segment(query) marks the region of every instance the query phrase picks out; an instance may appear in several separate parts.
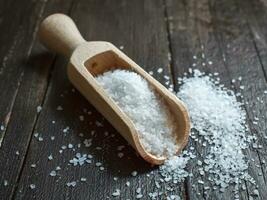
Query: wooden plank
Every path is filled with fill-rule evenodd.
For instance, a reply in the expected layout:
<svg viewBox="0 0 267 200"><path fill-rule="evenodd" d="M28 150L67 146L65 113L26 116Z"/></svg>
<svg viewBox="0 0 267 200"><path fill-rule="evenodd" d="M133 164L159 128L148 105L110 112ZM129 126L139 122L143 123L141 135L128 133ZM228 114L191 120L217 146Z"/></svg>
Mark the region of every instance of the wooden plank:
<svg viewBox="0 0 267 200"><path fill-rule="evenodd" d="M158 191L153 180L159 177L157 169L153 168L140 158L136 156L134 152L118 134L77 91L72 92L72 87L66 77L66 60L58 59L56 64L44 105L34 131L45 139L41 142L36 138L32 138L26 162L24 167L15 199L29 199L33 198L40 199L105 199L112 196L116 189L121 189L121 195L120 199L135 198L137 188L141 186L144 199L148 198L148 192ZM148 71L153 70L157 79L164 83L163 75L170 75L169 60L168 61L169 52L164 15L164 5L159 1L144 1L140 0L130 1L119 0L115 3L107 0L100 0L90 1L83 0L74 3L71 14L85 38L89 40L104 40L112 42L117 46L124 46L123 51ZM75 167L67 163L79 152L93 155L93 163ZM86 148L83 144L85 138L93 138L92 147ZM75 151L68 148L59 154L62 145L75 144ZM117 148L120 144L127 146L122 150L124 154L123 158L119 158ZM48 176L58 165L62 168L55 177ZM67 187L66 182L76 181L76 187ZM183 186L176 188L176 193L183 195ZM103 172L96 166L96 162L101 162L104 168ZM160 75L155 72L158 67L162 67L163 71ZM138 173L137 177L132 177L131 172L136 170ZM66 127L70 127L69 133L62 133ZM30 184L35 184L36 188L32 190L29 188ZM63 107L63 111L55 110L59 105ZM84 115L84 121L80 121L79 115ZM130 181L131 187L126 187L126 181ZM53 160L49 161L48 156L53 154ZM80 181L82 177L88 178L85 182ZM85 137L80 137L78 133L83 133ZM51 141L51 136L55 136L55 140ZM97 121L101 122L103 126L99 126ZM145 174L151 172L150 178ZM161 191L166 192L164 185ZM89 110L93 114L86 114ZM30 166L36 164L35 169ZM83 145L78 148L79 143ZM102 150L97 150L99 146ZM118 180L113 179L118 176Z"/></svg>
<svg viewBox="0 0 267 200"><path fill-rule="evenodd" d="M249 28L250 28L254 43L256 49L260 57L260 59L263 69L264 67L264 72L265 78L267 78L266 74L267 68L267 53L266 55L267 49L267 31L266 27L267 23L265 19L266 19L267 15L266 11L267 9L267 5L266 1L261 1L257 0L251 1L246 0L244 1L238 1L238 5L240 5L241 6L243 15L248 23Z"/></svg>
<svg viewBox="0 0 267 200"><path fill-rule="evenodd" d="M213 4L214 6L217 22L221 22L218 26L218 35L221 34L222 40L221 46L226 56L226 61L230 74L232 78L242 77L241 85L245 86L244 90L241 90L242 95L244 96L245 108L247 112L249 126L251 134L255 134L259 138L258 143L264 147L261 149L257 149L251 148L248 153L252 161L250 165L249 172L255 180L259 188L260 198L265 200L266 194L266 172L264 164L263 166L261 161L266 160L266 141L263 143L264 132L267 124L267 113L262 111L266 110L266 96L264 92L267 88L263 70L262 69L261 62L251 36L251 32L246 21L245 16L237 2L227 1L223 5L217 2ZM248 191L250 195L253 193L254 186L248 185ZM257 124L253 123L256 117L260 119ZM233 85L237 88L240 86L237 83ZM225 30L225 23L229 24ZM227 12L228 9L231 12Z"/></svg>
<svg viewBox="0 0 267 200"><path fill-rule="evenodd" d="M31 137L33 128L38 117L37 106L41 105L47 88L47 84L49 77L49 70L53 63L54 58L43 54L43 48L39 44L35 42L37 26L41 19L46 5L52 3L47 1L29 2L20 1L19 3L9 4L5 7L3 20L0 27L6 27L5 31L1 32L1 42L1 55L3 60L1 69L0 87L1 91L0 106L1 121L4 121L4 130L1 134L1 140L2 144L0 150L1 157L0 160L0 171L1 169L0 181L1 185L0 190L0 195L2 199L10 199L17 186L17 184ZM58 10L64 11L68 5L67 3ZM14 9L18 11L14 17ZM4 186L6 180L8 185ZM9 22L12 18L12 23Z"/></svg>
<svg viewBox="0 0 267 200"><path fill-rule="evenodd" d="M242 84L246 86L245 90L241 91L244 96L245 101L250 102L246 107L250 124L250 129L253 134L256 127L252 125L251 121L253 121L254 115L249 105L255 105L262 110L266 110L253 96L261 94L264 88L265 81L258 57L252 41L248 33L249 31L242 21L242 17L240 11L235 4L230 1L212 1L210 4L209 1L179 1L167 0L167 7L170 27L174 27L171 31L171 43L175 76L182 76L183 72L187 71L195 62L198 68L206 72L219 72L222 83L231 88L231 79L242 76L243 80ZM230 188L224 193L205 191L201 185L195 184L197 180L202 179L194 167L197 163L192 163L189 169L194 175L192 178L188 179L188 190L189 198L194 199L229 199L234 198ZM260 157L258 157L258 153L255 149L251 149L245 152L249 158L255 160L251 163L256 163L256 165L250 165L249 172L253 176L260 187L259 190L262 198L265 194L265 190L262 190L265 186L264 178L257 174L262 171L255 166L260 164ZM206 154L206 149L194 143L191 143L196 149L202 157ZM248 199L247 191L240 191L240 199ZM201 57L202 51L205 55L205 59L201 59L197 59L198 62L192 58L194 54L199 58ZM253 194L253 188L248 183L248 193ZM208 65L207 60L212 60L213 65ZM234 85L235 90L240 90L238 85ZM243 55L251 59L244 59ZM231 50L239 48L236 52ZM205 62L205 67L200 63ZM228 46L232 47L230 52ZM253 81L257 77L257 82ZM258 137L262 137L260 133ZM262 131L263 129L257 129Z"/></svg>
<svg viewBox="0 0 267 200"><path fill-rule="evenodd" d="M220 50L216 41L213 28L210 26L211 22L211 17L208 8L207 1L180 1L168 0L167 3L168 17L168 21L170 25L170 31L171 45L173 65L175 77L182 77L185 72L188 72L189 68L196 68L207 73L219 72L223 79L222 81L229 86L230 81L227 75L227 71L223 63ZM188 171L193 174L193 177L188 178L186 182L188 195L189 199L208 199L212 196L213 199L222 199L223 195L218 192L212 192L208 190L204 190L204 186L208 186L208 177L200 175L197 165L197 160L203 161L208 150L200 144L191 140L189 147L195 148L198 158L191 160ZM202 180L207 183L205 185L197 184L198 180ZM225 196L231 198L230 192L226 191ZM213 61L213 65L209 65L207 61ZM201 58L203 53L206 58ZM198 58L194 60L193 55ZM202 66L204 62L206 66ZM221 67L215 67L217 66L223 66Z"/></svg>

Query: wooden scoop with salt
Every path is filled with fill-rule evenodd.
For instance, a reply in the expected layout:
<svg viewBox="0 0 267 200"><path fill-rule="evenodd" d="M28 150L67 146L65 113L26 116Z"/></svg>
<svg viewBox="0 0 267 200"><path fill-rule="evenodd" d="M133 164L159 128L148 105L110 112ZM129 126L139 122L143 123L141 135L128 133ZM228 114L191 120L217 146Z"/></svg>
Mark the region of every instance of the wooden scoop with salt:
<svg viewBox="0 0 267 200"><path fill-rule="evenodd" d="M135 72L145 79L163 100L170 109L172 117L175 121L175 133L177 136L176 142L177 146L177 154L182 150L187 143L190 129L189 115L184 105L179 99L128 57L111 43L103 41L96 41L88 42L84 40L71 18L63 14L54 14L49 16L41 23L39 31L39 36L42 43L48 48L69 58L69 63L67 69L68 77L72 83L85 97L117 130L145 160L153 164L162 164L166 158L165 156L158 157L148 152L142 145L139 138L138 133L132 121L118 106L108 95L95 78L96 76L114 68L118 66L123 69Z"/></svg>

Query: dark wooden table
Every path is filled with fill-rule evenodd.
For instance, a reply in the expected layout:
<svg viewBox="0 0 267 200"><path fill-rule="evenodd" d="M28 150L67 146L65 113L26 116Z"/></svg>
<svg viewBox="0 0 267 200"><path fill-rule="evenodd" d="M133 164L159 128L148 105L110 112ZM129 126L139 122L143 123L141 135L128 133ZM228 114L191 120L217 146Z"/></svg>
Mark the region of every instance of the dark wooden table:
<svg viewBox="0 0 267 200"><path fill-rule="evenodd" d="M159 176L157 167L152 167L138 157L107 121L72 87L66 76L67 60L60 56L51 54L39 44L37 36L38 25L45 16L57 12L66 13L73 18L86 40L105 40L124 47L123 51L147 71L155 71L154 77L165 84L164 75L170 75L176 91L178 90L177 77L182 76L194 62L193 55L200 55L203 51L207 58L213 61L212 65L202 66L199 61L197 69L207 72L218 72L222 83L236 91L240 90L238 83L231 83L231 79L242 77L242 85L246 86L241 92L244 97L250 132L257 135L259 144L263 145L263 149L251 148L245 152L252 161L249 167L249 172L258 185L259 197L252 196L256 199L267 199L267 168L264 162L267 157L267 102L260 103L258 99L264 99L264 92L267 88L267 0L259 0L127 0L61 0L0 0L0 7L0 92L0 199L107 199L117 188L121 190L121 196L113 199L135 199L137 187L142 187L143 199L148 199L148 192L158 191L153 180ZM192 185L199 179L195 167L197 158L190 163L188 170L197 175L187 179L176 188L175 193L180 195L182 199L233 199L232 186L222 193L216 191L204 191L203 185L195 184L194 189ZM77 152L93 154L93 163L77 167L68 164ZM250 183L246 183L246 189L240 191L240 199L250 199L254 189ZM191 141L189 145L197 149L198 155L205 154L205 149ZM119 145L126 145L123 159L117 156ZM87 149L83 144L85 138L93 138L93 145ZM62 167L54 178L48 174L58 166ZM75 145L75 151L68 148L59 153L62 146ZM66 182L77 181L76 187L67 187ZM95 166L95 162L103 163L104 171ZM162 75L155 72L160 66L164 69ZM257 125L252 123L255 116L260 118ZM130 173L135 170L139 172L134 178ZM131 187L125 187L126 180L131 182ZM41 112L37 112L38 105L42 107ZM87 178L85 182L79 181L83 177ZM35 185L35 189L30 188L31 183ZM60 105L64 110L56 110ZM82 114L85 120L79 119ZM163 194L159 199L165 199ZM49 160L50 154L54 159ZM77 144L82 144L78 149ZM146 173L151 173L149 178ZM84 137L78 135L84 133ZM166 191L165 187L160 191ZM108 130L109 136L105 135ZM96 121L104 125L100 125Z"/></svg>

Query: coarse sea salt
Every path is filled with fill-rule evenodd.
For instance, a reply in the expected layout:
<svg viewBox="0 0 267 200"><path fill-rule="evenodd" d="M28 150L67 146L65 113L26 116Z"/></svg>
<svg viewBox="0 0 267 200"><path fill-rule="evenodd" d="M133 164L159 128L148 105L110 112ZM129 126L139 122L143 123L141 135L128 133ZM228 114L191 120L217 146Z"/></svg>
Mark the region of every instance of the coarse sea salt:
<svg viewBox="0 0 267 200"><path fill-rule="evenodd" d="M249 180L250 178L247 172L248 166L248 162L242 150L247 149L252 137L246 134L247 130L246 121L246 113L242 107L242 103L238 102L233 91L227 89L222 86L215 84L215 80L210 77L203 74L198 70L194 70L193 77L189 78L185 77L182 81L183 83L177 95L187 105L190 115L192 123L192 135L197 135L204 138L202 144L209 144L207 147L207 153L203 159L204 160L203 167L205 172L208 173L209 179L211 181L222 188L226 188L231 184L239 184L243 180Z"/></svg>
<svg viewBox="0 0 267 200"><path fill-rule="evenodd" d="M197 171L202 177L206 176L205 180L198 180L197 185L210 184L212 187L203 186L205 190L215 189L219 188L222 192L231 184L235 185L234 190L235 194L239 194L237 192L242 185L241 183L245 180L255 183L248 173L248 161L243 151L248 148L251 141L255 137L247 135L246 114L242 107L242 103L238 102L233 91L227 89L216 80L209 75L205 75L198 70L193 70L192 77L179 78L180 89L177 95L187 106L189 111L192 123L191 138L206 148L206 154L202 157L198 157L195 167ZM189 147L187 151L184 151L181 155L168 158L160 168L160 173L164 179L155 180L155 184L159 190L162 183L170 189L170 191L176 187L176 183L183 181L186 177L194 175L188 172L186 168L190 160L197 157L192 152L195 148ZM157 192L154 192L149 195L151 199L156 199L161 195ZM169 200L171 195L167 194Z"/></svg>
<svg viewBox="0 0 267 200"><path fill-rule="evenodd" d="M169 111L158 95L153 90L149 85L148 82L135 72L116 69L118 70L109 71L95 78L108 94L129 117L133 122L138 132L142 144L147 151L156 156L169 156L174 154L177 148L175 143L176 139L173 133L173 128L169 119L171 119Z"/></svg>

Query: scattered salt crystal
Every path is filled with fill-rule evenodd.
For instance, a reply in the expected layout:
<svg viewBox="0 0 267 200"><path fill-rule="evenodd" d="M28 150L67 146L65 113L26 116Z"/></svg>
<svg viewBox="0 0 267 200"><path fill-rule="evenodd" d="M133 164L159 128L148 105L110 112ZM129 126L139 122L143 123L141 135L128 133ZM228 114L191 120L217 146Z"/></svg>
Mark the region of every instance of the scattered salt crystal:
<svg viewBox="0 0 267 200"><path fill-rule="evenodd" d="M20 155L19 151L16 151L15 153L16 155Z"/></svg>
<svg viewBox="0 0 267 200"><path fill-rule="evenodd" d="M35 189L36 187L36 185L34 184L30 184L29 188L30 186L30 189Z"/></svg>
<svg viewBox="0 0 267 200"><path fill-rule="evenodd" d="M198 165L202 165L202 163L199 159L197 162Z"/></svg>
<svg viewBox="0 0 267 200"><path fill-rule="evenodd" d="M31 168L35 168L36 166L36 164L31 164Z"/></svg>
<svg viewBox="0 0 267 200"><path fill-rule="evenodd" d="M70 128L67 126L67 127L63 129L63 133L67 133L68 132Z"/></svg>
<svg viewBox="0 0 267 200"><path fill-rule="evenodd" d="M48 160L52 160L53 158L52 154L51 156L50 154L48 157Z"/></svg>
<svg viewBox="0 0 267 200"><path fill-rule="evenodd" d="M121 152L119 152L118 155L119 158L121 158L125 155Z"/></svg>
<svg viewBox="0 0 267 200"><path fill-rule="evenodd" d="M58 106L57 109L58 111L62 111L63 110L62 106Z"/></svg>
<svg viewBox="0 0 267 200"><path fill-rule="evenodd" d="M4 180L4 186L7 186L8 185L8 181L6 180Z"/></svg>
<svg viewBox="0 0 267 200"><path fill-rule="evenodd" d="M38 141L43 141L43 137L39 136L38 139Z"/></svg>
<svg viewBox="0 0 267 200"><path fill-rule="evenodd" d="M132 177L133 176L136 176L137 175L137 171L135 171L131 172Z"/></svg>
<svg viewBox="0 0 267 200"><path fill-rule="evenodd" d="M137 194L136 197L136 199L140 199L144 196L141 194Z"/></svg>
<svg viewBox="0 0 267 200"><path fill-rule="evenodd" d="M37 106L37 113L40 113L42 109L42 107L41 106Z"/></svg>
<svg viewBox="0 0 267 200"><path fill-rule="evenodd" d="M62 167L58 166L56 168L57 171L61 170L61 168Z"/></svg>
<svg viewBox="0 0 267 200"><path fill-rule="evenodd" d="M208 64L211 65L214 63L212 61L208 61Z"/></svg>
<svg viewBox="0 0 267 200"><path fill-rule="evenodd" d="M4 131L5 128L4 125L1 125L0 128L1 131Z"/></svg>
<svg viewBox="0 0 267 200"><path fill-rule="evenodd" d="M84 134L83 133L79 133L80 138L81 137L84 137Z"/></svg>
<svg viewBox="0 0 267 200"><path fill-rule="evenodd" d="M190 158L184 153L183 154L179 156L175 156L168 158L169 159L165 161L164 165L160 166L160 173L165 179L166 181L171 180L174 182L180 182L184 180L189 174L185 169L186 166Z"/></svg>
<svg viewBox="0 0 267 200"><path fill-rule="evenodd" d="M50 173L50 176L54 177L55 175L56 177L56 171L52 170Z"/></svg>
<svg viewBox="0 0 267 200"><path fill-rule="evenodd" d="M86 161L88 160L87 158L87 154L85 154L81 155L80 153L76 153L75 157L73 159L69 160L69 163L73 165L73 166L77 166L77 165L81 166L87 163L91 163L91 160L90 162Z"/></svg>
<svg viewBox="0 0 267 200"><path fill-rule="evenodd" d="M116 189L115 192L111 193L113 194L111 195L115 197L120 196L120 190L118 189Z"/></svg>
<svg viewBox="0 0 267 200"><path fill-rule="evenodd" d="M104 169L104 167L102 166L99 168L102 172Z"/></svg>
<svg viewBox="0 0 267 200"><path fill-rule="evenodd" d="M197 56L195 55L194 54L193 59L197 59Z"/></svg>
<svg viewBox="0 0 267 200"><path fill-rule="evenodd" d="M162 68L158 68L157 72L160 73L164 72L163 71L163 69Z"/></svg>
<svg viewBox="0 0 267 200"><path fill-rule="evenodd" d="M84 116L82 115L79 116L80 121L84 121Z"/></svg>
<svg viewBox="0 0 267 200"><path fill-rule="evenodd" d="M124 49L124 46L122 45L118 47L122 50Z"/></svg>
<svg viewBox="0 0 267 200"><path fill-rule="evenodd" d="M83 177L80 179L82 182L85 182L87 179Z"/></svg>
<svg viewBox="0 0 267 200"><path fill-rule="evenodd" d="M141 188L140 187L136 189L136 193L141 193Z"/></svg>
<svg viewBox="0 0 267 200"><path fill-rule="evenodd" d="M173 155L176 151L177 147L175 142L176 140L173 134L173 127L165 125L173 119L169 119L170 112L157 94L154 93L148 82L139 75L134 72L123 70L116 70L112 71L108 71L102 75L96 77L97 80L109 95L130 118L134 123L140 135L140 140L147 151L158 156L167 155ZM161 73L162 67L158 69Z"/></svg>
<svg viewBox="0 0 267 200"><path fill-rule="evenodd" d="M97 121L95 121L96 126L99 127L103 127L103 124L101 122Z"/></svg>
<svg viewBox="0 0 267 200"><path fill-rule="evenodd" d="M75 187L77 183L75 182L77 181L74 181L66 183L67 186L70 187Z"/></svg>
<svg viewBox="0 0 267 200"><path fill-rule="evenodd" d="M50 138L52 141L55 140L55 136L51 136Z"/></svg>
<svg viewBox="0 0 267 200"><path fill-rule="evenodd" d="M68 144L68 148L70 149L73 148L73 144L69 143L71 144Z"/></svg>
<svg viewBox="0 0 267 200"><path fill-rule="evenodd" d="M127 188L128 187L130 186L130 182L128 180L126 183Z"/></svg>

